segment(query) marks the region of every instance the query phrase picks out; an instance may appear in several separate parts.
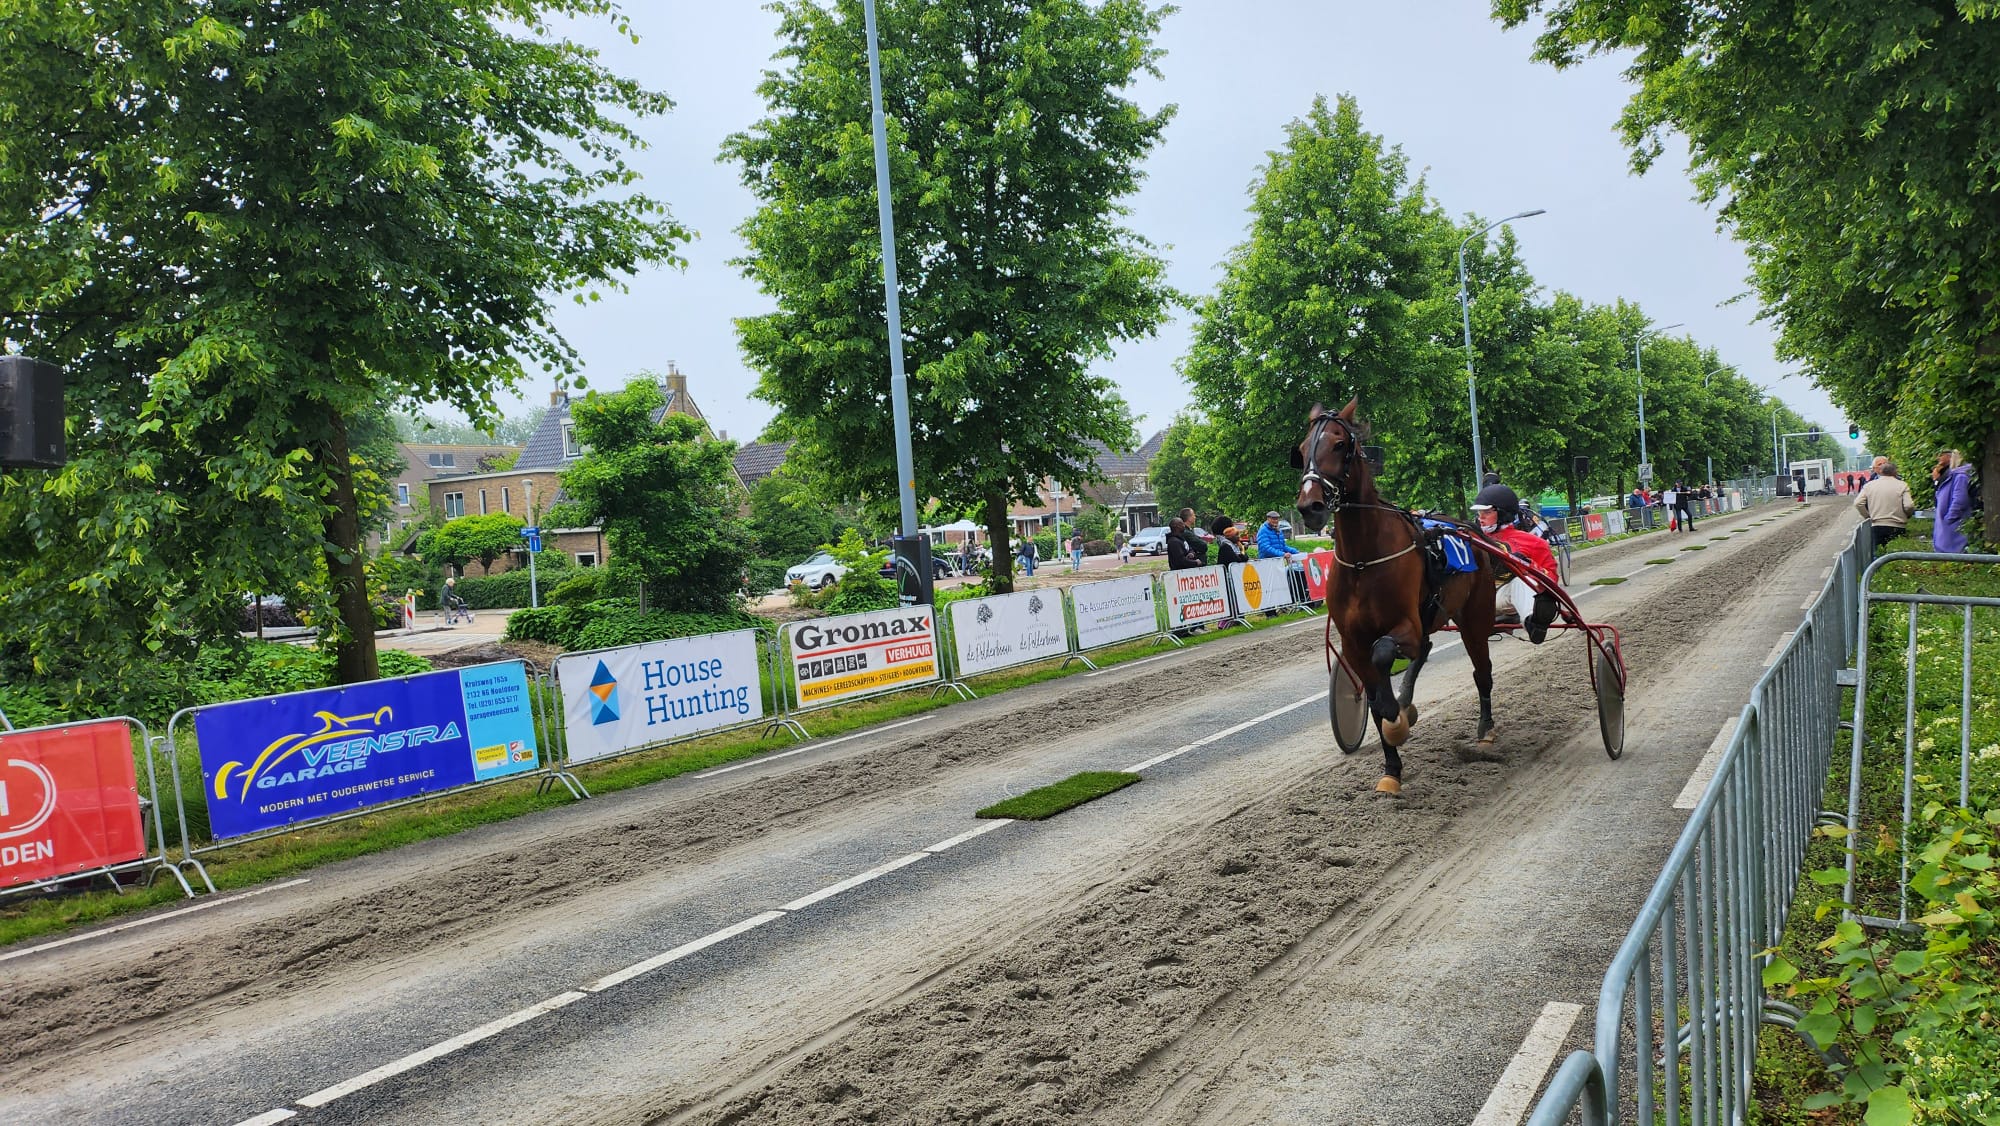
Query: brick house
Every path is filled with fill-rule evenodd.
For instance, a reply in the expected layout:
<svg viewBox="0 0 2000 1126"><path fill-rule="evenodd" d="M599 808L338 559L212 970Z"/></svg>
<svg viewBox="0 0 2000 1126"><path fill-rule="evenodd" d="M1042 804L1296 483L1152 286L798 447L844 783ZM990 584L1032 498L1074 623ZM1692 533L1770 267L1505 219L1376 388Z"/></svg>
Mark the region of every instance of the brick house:
<svg viewBox="0 0 2000 1126"><path fill-rule="evenodd" d="M420 503L430 498L429 482L442 478L491 471L497 460L518 453L519 447L501 444L397 443L396 450L402 464L391 484L391 512L386 532L371 533L368 543L370 552L378 548L384 537L394 541L402 538L399 532L421 520Z"/></svg>
<svg viewBox="0 0 2000 1126"><path fill-rule="evenodd" d="M1045 480L1035 504L1014 503L1009 513L1015 535L1032 535L1046 527L1053 528L1059 501L1062 520L1066 526L1086 503L1095 503L1116 513L1120 527L1129 535L1145 527L1163 522L1149 480L1150 466L1163 441L1165 431L1161 429L1130 453L1120 453L1099 442L1091 442L1096 467L1108 480L1084 486L1082 498L1066 490L1057 499L1053 480Z"/></svg>

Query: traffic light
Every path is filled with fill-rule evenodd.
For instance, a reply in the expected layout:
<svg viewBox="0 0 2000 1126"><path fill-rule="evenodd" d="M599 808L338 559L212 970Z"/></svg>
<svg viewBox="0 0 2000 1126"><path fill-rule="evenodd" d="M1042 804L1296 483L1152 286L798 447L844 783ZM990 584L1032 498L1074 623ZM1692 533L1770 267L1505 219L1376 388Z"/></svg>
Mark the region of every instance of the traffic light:
<svg viewBox="0 0 2000 1126"><path fill-rule="evenodd" d="M1820 432L1816 426L1809 428L1807 436L1809 442L1816 442L1820 436Z"/></svg>
<svg viewBox="0 0 2000 1126"><path fill-rule="evenodd" d="M1854 423L1850 423L1849 430L1849 436L1851 440L1858 440L1860 436L1860 427Z"/></svg>

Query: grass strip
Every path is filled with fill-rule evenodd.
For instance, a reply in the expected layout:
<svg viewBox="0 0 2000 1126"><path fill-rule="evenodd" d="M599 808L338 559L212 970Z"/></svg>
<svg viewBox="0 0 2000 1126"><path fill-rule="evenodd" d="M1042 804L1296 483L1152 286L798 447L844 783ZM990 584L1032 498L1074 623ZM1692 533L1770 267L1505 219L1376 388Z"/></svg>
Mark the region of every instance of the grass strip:
<svg viewBox="0 0 2000 1126"><path fill-rule="evenodd" d="M1623 576L1608 576L1592 580L1590 585L1597 586L1611 586L1620 584L1626 582L1627 578Z"/></svg>
<svg viewBox="0 0 2000 1126"><path fill-rule="evenodd" d="M1706 550L1706 545L1689 545L1681 548L1681 552L1692 552Z"/></svg>
<svg viewBox="0 0 2000 1126"><path fill-rule="evenodd" d="M1059 782L1027 792L977 811L975 817L990 819L1043 820L1074 807L1116 791L1141 780L1141 775L1124 772L1082 772Z"/></svg>
<svg viewBox="0 0 2000 1126"><path fill-rule="evenodd" d="M1668 565L1675 561L1670 558L1651 559L1646 561L1647 565Z"/></svg>

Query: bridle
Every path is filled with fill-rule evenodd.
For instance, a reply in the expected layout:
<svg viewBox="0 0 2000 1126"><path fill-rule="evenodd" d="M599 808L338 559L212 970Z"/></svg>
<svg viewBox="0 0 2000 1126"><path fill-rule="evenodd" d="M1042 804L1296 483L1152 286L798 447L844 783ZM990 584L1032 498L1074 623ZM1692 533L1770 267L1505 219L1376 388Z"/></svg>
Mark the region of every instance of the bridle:
<svg viewBox="0 0 2000 1126"><path fill-rule="evenodd" d="M1312 421L1300 490L1309 484L1318 487L1328 507L1328 525L1332 526L1334 514L1341 511L1367 509L1394 513L1411 524L1412 542L1401 550L1373 559L1358 562L1341 558L1336 544L1333 554L1337 563L1358 573L1415 551L1422 539L1413 515L1400 507L1346 501L1342 480L1350 472L1358 453L1358 445L1353 427L1337 415L1323 414ZM1329 479L1318 471L1318 453L1328 423L1340 423L1340 438L1332 451L1343 455L1343 470L1339 478Z"/></svg>

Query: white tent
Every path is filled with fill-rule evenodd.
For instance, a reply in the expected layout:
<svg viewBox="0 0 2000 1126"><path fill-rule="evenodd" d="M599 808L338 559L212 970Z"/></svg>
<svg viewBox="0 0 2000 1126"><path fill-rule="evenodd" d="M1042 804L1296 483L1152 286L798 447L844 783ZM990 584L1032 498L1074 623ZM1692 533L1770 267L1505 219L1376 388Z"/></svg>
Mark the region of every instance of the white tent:
<svg viewBox="0 0 2000 1126"><path fill-rule="evenodd" d="M929 527L921 530L930 533L969 533L983 531L983 526L969 520L961 520L951 524L935 527Z"/></svg>

